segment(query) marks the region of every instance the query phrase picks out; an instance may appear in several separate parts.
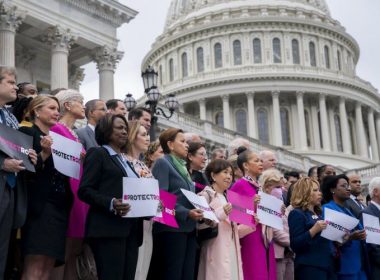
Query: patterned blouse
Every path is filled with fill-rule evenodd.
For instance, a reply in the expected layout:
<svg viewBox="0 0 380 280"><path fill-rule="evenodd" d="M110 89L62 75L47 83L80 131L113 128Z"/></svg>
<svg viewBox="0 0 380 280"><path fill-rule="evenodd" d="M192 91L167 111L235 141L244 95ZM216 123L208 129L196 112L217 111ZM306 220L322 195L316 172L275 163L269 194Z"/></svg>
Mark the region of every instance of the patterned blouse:
<svg viewBox="0 0 380 280"><path fill-rule="evenodd" d="M140 177L147 178L154 178L153 175L150 170L145 164L145 163L138 159L134 159L128 155L124 154L122 155L131 163L134 168L136 172Z"/></svg>

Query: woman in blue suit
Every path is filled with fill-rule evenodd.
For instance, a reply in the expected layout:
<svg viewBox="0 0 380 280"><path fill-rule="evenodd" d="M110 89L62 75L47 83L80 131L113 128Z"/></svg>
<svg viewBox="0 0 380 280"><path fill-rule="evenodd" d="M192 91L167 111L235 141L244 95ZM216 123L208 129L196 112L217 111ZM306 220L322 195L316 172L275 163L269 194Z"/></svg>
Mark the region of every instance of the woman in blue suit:
<svg viewBox="0 0 380 280"><path fill-rule="evenodd" d="M343 244L338 243L334 243L337 254L340 258L340 262L337 268L337 275L339 280L367 280L368 264L368 259L365 244L366 233L361 224L359 224L350 234L346 236ZM326 177L322 184L322 188L324 199L327 203L323 205L323 211L327 208L337 211L355 218L355 217L345 206L344 202L348 199L350 199L350 188L347 176L343 174L339 175Z"/></svg>
<svg viewBox="0 0 380 280"><path fill-rule="evenodd" d="M319 184L316 180L309 178L301 178L294 184L291 199L291 204L294 208L290 213L288 219L290 238L290 245L292 250L296 253L295 262L295 280L301 280L305 279L312 280L328 280L335 279L335 275L333 271L333 259L329 240L325 239L320 236L320 232L327 227L326 222L322 220L320 207L321 203L322 195L319 188Z"/></svg>

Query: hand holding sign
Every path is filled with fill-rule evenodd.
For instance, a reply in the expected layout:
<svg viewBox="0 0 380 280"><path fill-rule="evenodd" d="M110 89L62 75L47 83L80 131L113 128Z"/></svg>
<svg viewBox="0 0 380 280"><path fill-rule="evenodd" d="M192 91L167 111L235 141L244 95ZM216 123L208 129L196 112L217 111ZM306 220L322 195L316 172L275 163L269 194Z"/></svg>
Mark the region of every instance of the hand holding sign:
<svg viewBox="0 0 380 280"><path fill-rule="evenodd" d="M158 181L156 179L146 178L139 178L123 177L123 203L130 204L130 209L125 217L152 217L156 216L159 203L160 200L159 193Z"/></svg>
<svg viewBox="0 0 380 280"><path fill-rule="evenodd" d="M128 213L130 209L130 205L122 202L122 199L114 199L113 202L113 209L117 212L115 213L121 216L125 216Z"/></svg>
<svg viewBox="0 0 380 280"><path fill-rule="evenodd" d="M267 194L263 192L259 192L260 200L259 204L257 206L257 214L261 224L262 224L281 230L283 230L282 212L281 210L283 203L281 200L271 195Z"/></svg>
<svg viewBox="0 0 380 280"><path fill-rule="evenodd" d="M351 230L356 227L359 222L359 220L350 216L334 210L325 207L324 212L324 218L328 226L322 231L321 236L325 238L333 241L337 241L343 244L343 237L350 234Z"/></svg>
<svg viewBox="0 0 380 280"><path fill-rule="evenodd" d="M189 211L189 217L194 220L199 220L204 218L212 220L216 222L219 222L215 214L208 204L205 197L199 196L192 192L187 190L181 189L182 192L189 201L196 209L193 209Z"/></svg>
<svg viewBox="0 0 380 280"><path fill-rule="evenodd" d="M366 233L366 242L369 243L373 244L380 245L380 227L379 218L365 213L363 213L363 223Z"/></svg>
<svg viewBox="0 0 380 280"><path fill-rule="evenodd" d="M53 158L54 166L59 172L65 175L76 179L80 179L80 154L83 148L82 144L67 138L57 133L50 131L50 136L52 137L53 141L51 148L53 154Z"/></svg>

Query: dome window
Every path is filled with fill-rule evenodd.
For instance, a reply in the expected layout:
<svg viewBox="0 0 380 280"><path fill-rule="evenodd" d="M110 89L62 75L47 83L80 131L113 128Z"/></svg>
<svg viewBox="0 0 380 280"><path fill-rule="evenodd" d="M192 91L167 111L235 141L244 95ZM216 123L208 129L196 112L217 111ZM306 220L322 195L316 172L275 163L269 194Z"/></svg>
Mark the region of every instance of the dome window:
<svg viewBox="0 0 380 280"><path fill-rule="evenodd" d="M281 51L281 43L279 38L274 38L272 43L273 45L273 62L276 63L280 63L282 62Z"/></svg>
<svg viewBox="0 0 380 280"><path fill-rule="evenodd" d="M215 68L221 68L223 66L222 55L222 47L220 43L216 43L214 46L214 62Z"/></svg>
<svg viewBox="0 0 380 280"><path fill-rule="evenodd" d="M245 110L241 109L240 109L236 111L235 116L236 126L236 130L237 132L242 134L245 135L247 134L247 115Z"/></svg>
<svg viewBox="0 0 380 280"><path fill-rule="evenodd" d="M257 112L258 128L259 140L264 144L269 144L269 129L268 118L268 114L266 110L262 108L259 108Z"/></svg>
<svg viewBox="0 0 380 280"><path fill-rule="evenodd" d="M330 47L326 46L324 48L325 64L327 69L330 69L330 61L329 48Z"/></svg>
<svg viewBox="0 0 380 280"><path fill-rule="evenodd" d="M281 125L282 143L282 145L286 146L290 146L291 145L290 132L290 128L289 113L287 109L283 108L280 109Z"/></svg>
<svg viewBox="0 0 380 280"><path fill-rule="evenodd" d="M233 43L233 49L234 65L240 65L242 64L241 43L239 40L235 40Z"/></svg>
<svg viewBox="0 0 380 280"><path fill-rule="evenodd" d="M292 41L292 52L293 60L293 64L300 64L300 57L299 44L298 40L294 39Z"/></svg>
<svg viewBox="0 0 380 280"><path fill-rule="evenodd" d="M317 66L316 59L316 51L314 42L310 42L309 45L309 50L310 60L310 64L312 67L316 67Z"/></svg>
<svg viewBox="0 0 380 280"><path fill-rule="evenodd" d="M187 53L185 53L187 52L183 53L181 57L182 69L182 77L184 78L188 76L188 66Z"/></svg>
<svg viewBox="0 0 380 280"><path fill-rule="evenodd" d="M174 79L174 62L172 58L169 61L169 80L171 83Z"/></svg>
<svg viewBox="0 0 380 280"><path fill-rule="evenodd" d="M261 44L261 40L257 38L256 37L253 41L253 53L254 63L262 63L262 59Z"/></svg>
<svg viewBox="0 0 380 280"><path fill-rule="evenodd" d="M197 72L199 73L204 71L204 56L203 49L204 48L200 47L196 49L197 57Z"/></svg>
<svg viewBox="0 0 380 280"><path fill-rule="evenodd" d="M342 70L341 57L341 53L338 49L337 53L337 57L338 69L340 72Z"/></svg>

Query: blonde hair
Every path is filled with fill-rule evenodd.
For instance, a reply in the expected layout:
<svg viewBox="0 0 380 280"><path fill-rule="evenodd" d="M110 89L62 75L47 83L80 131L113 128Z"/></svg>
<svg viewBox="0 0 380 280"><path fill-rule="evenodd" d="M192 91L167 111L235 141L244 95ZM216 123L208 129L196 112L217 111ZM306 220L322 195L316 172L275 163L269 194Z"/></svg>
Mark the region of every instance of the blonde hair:
<svg viewBox="0 0 380 280"><path fill-rule="evenodd" d="M57 103L58 107L59 110L60 106L58 99L56 97L49 95L39 95L34 98L33 99L29 104L26 111L25 117L31 121L34 121L36 118L36 110L38 110L45 106L49 101L53 100Z"/></svg>
<svg viewBox="0 0 380 280"><path fill-rule="evenodd" d="M83 102L84 99L82 94L77 91L78 90L70 89L63 89L65 90L61 90L54 96L58 99L60 107L60 111L61 115L64 115L67 111L64 105L65 103L69 103L75 101Z"/></svg>
<svg viewBox="0 0 380 280"><path fill-rule="evenodd" d="M308 177L302 177L292 186L291 205L295 208L300 208L304 210L308 209L311 204L312 194L314 186L320 187L318 181ZM314 209L316 213L319 212L320 214L321 210L319 206L315 206Z"/></svg>
<svg viewBox="0 0 380 280"><path fill-rule="evenodd" d="M140 122L138 121L128 121L129 130L128 135L127 153L129 153L130 152L139 132L141 126L142 126Z"/></svg>
<svg viewBox="0 0 380 280"><path fill-rule="evenodd" d="M274 184L281 184L282 182L283 176L279 170L272 168L264 171L260 176L259 182L262 187L264 192L266 192L267 187Z"/></svg>

